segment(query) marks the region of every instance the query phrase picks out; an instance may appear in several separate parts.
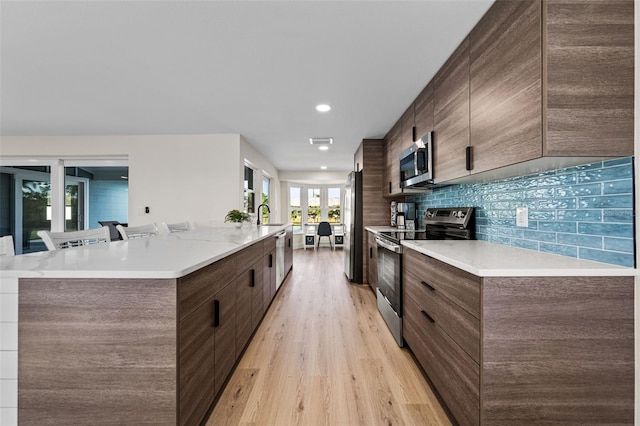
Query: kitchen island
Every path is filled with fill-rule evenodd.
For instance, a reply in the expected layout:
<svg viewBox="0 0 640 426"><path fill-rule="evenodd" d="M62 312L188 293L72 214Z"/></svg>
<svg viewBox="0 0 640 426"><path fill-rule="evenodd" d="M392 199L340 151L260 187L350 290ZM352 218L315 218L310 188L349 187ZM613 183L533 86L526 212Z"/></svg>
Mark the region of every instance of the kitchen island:
<svg viewBox="0 0 640 426"><path fill-rule="evenodd" d="M18 416L20 424L198 424L204 419L270 304L276 292L276 235L286 229L285 264L291 267L291 225L254 227L246 224L243 229L227 228L201 229L161 236L0 259L1 290L19 280L18 349Z"/></svg>

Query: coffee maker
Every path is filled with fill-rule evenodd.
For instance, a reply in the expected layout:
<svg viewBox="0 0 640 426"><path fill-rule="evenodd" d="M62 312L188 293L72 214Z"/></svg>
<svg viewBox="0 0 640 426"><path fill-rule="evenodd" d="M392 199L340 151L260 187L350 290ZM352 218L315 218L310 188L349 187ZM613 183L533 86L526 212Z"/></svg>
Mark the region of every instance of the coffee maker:
<svg viewBox="0 0 640 426"><path fill-rule="evenodd" d="M391 204L391 226L396 227L399 229L415 229L416 212L415 207L415 203L398 203L394 201Z"/></svg>

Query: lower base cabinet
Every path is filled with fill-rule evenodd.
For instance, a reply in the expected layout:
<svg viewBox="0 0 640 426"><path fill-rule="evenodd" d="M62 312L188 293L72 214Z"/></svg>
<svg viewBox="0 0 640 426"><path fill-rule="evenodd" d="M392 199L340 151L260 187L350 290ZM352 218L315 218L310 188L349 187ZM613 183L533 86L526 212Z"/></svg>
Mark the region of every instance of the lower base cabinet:
<svg viewBox="0 0 640 426"><path fill-rule="evenodd" d="M634 424L634 277L477 277L408 248L403 255L403 337L457 422L462 425L603 424Z"/></svg>

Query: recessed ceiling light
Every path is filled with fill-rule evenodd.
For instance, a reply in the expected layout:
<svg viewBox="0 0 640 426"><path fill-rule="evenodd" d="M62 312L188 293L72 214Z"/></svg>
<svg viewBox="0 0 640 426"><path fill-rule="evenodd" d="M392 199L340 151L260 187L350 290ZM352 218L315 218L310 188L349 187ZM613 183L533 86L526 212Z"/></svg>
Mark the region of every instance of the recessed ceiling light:
<svg viewBox="0 0 640 426"><path fill-rule="evenodd" d="M331 145L333 142L333 138L329 137L313 137L309 139L310 144L315 145Z"/></svg>
<svg viewBox="0 0 640 426"><path fill-rule="evenodd" d="M323 146L319 146L318 149L322 151L325 151L329 149L329 146L325 145L321 145Z"/></svg>
<svg viewBox="0 0 640 426"><path fill-rule="evenodd" d="M327 166L322 166L320 167L322 170L326 170L327 168Z"/></svg>
<svg viewBox="0 0 640 426"><path fill-rule="evenodd" d="M316 110L320 112L327 112L331 110L331 106L327 104L320 104L316 106Z"/></svg>

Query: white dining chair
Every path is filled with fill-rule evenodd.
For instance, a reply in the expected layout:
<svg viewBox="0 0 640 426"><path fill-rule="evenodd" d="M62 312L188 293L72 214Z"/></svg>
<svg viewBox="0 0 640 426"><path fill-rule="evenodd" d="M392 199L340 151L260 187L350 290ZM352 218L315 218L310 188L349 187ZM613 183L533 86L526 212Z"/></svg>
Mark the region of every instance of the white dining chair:
<svg viewBox="0 0 640 426"><path fill-rule="evenodd" d="M168 224L164 222L162 223L162 227L166 233L183 232L192 229L189 222L188 221L185 221L181 222L169 224Z"/></svg>
<svg viewBox="0 0 640 426"><path fill-rule="evenodd" d="M0 256L11 256L15 255L14 245L13 238L10 234L6 236L0 237Z"/></svg>
<svg viewBox="0 0 640 426"><path fill-rule="evenodd" d="M46 246L49 251L89 245L101 243L110 243L110 236L109 229L106 225L102 227L79 231L61 232L54 232L43 230L37 232L37 236L41 237Z"/></svg>
<svg viewBox="0 0 640 426"><path fill-rule="evenodd" d="M120 233L123 240L127 240L132 239L149 237L158 235L158 231L157 227L155 223L143 225L137 226L131 226L125 227L121 225L116 225L116 227Z"/></svg>

